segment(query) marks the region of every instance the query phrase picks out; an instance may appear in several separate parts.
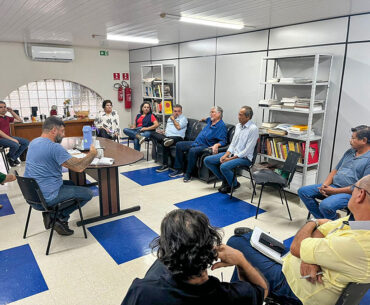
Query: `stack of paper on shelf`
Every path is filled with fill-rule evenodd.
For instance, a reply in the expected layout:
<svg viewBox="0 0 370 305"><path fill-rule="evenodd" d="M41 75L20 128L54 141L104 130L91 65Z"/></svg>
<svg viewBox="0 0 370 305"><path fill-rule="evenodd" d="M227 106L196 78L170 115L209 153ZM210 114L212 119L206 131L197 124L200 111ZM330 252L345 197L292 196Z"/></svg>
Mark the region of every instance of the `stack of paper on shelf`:
<svg viewBox="0 0 370 305"><path fill-rule="evenodd" d="M310 104L310 99L304 98L299 98L296 103L294 110L305 112L309 112ZM323 106L324 100L315 100L314 102L313 111L319 111L323 110Z"/></svg>
<svg viewBox="0 0 370 305"><path fill-rule="evenodd" d="M311 83L312 81L313 80L301 77L283 77L285 78L280 78L280 83L291 84L302 84Z"/></svg>
<svg viewBox="0 0 370 305"><path fill-rule="evenodd" d="M289 128L294 125L292 124L282 123L284 124L280 124L273 128L269 128L268 131L269 134L278 135L282 136L287 135Z"/></svg>
<svg viewBox="0 0 370 305"><path fill-rule="evenodd" d="M294 96L296 97L286 98L288 97L283 97L281 101L282 103L282 108L289 109L294 109L295 106L298 99L298 97Z"/></svg>
<svg viewBox="0 0 370 305"><path fill-rule="evenodd" d="M271 128L273 128L280 124L279 123L265 122L263 122L260 127L259 130L260 133L268 133L268 129Z"/></svg>
<svg viewBox="0 0 370 305"><path fill-rule="evenodd" d="M264 100L260 100L259 102L259 106L262 107L269 107L273 105L280 105L281 103L281 101L279 101L276 99L266 99Z"/></svg>

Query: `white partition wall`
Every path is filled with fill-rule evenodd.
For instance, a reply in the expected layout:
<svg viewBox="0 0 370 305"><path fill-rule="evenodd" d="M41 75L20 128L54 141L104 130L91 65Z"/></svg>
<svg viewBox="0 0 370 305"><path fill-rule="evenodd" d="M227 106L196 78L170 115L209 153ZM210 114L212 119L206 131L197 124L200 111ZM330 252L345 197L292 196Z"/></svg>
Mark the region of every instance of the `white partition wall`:
<svg viewBox="0 0 370 305"><path fill-rule="evenodd" d="M349 128L361 124L369 124L369 105L368 81L370 73L370 33L370 13L330 19L244 33L179 43L130 51L130 62L145 63L149 60L153 63L168 59L177 59L178 63L177 97L185 112L189 117L200 118L208 114L209 108L213 105L218 105L224 108L224 120L228 123L236 123L238 110L242 104L251 105L255 111L254 121L258 124L262 121L262 111L257 108L259 97L259 81L261 66L261 57L267 55L281 55L313 53L327 53L334 54L325 131L323 137L323 145L319 175L319 181L323 180L349 145ZM132 78L139 69L131 64L135 71L131 71Z"/></svg>

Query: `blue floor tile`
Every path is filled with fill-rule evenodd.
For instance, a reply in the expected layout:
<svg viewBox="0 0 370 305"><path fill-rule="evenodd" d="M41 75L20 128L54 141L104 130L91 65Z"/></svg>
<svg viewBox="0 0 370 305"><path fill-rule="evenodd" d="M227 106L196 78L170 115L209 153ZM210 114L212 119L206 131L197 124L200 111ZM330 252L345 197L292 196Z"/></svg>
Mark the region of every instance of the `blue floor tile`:
<svg viewBox="0 0 370 305"><path fill-rule="evenodd" d="M370 289L365 295L361 301L359 305L369 305L370 303Z"/></svg>
<svg viewBox="0 0 370 305"><path fill-rule="evenodd" d="M0 204L4 206L0 209L0 217L3 216L10 215L15 213L10 202L8 197L7 194L0 194Z"/></svg>
<svg viewBox="0 0 370 305"><path fill-rule="evenodd" d="M30 296L48 290L48 288L40 270L30 247L28 244L0 251L0 304L7 304Z"/></svg>
<svg viewBox="0 0 370 305"><path fill-rule="evenodd" d="M170 172L171 171L166 171L161 173L157 173L155 170L159 168L159 165L158 167L154 167L143 169L126 172L120 173L123 175L137 183L142 186L144 186L157 183L175 179L181 178L183 177L178 177L172 178L168 176Z"/></svg>
<svg viewBox="0 0 370 305"><path fill-rule="evenodd" d="M235 197L230 199L229 195L217 192L212 194L196 198L175 204L178 208L185 209L192 209L201 211L207 215L212 225L218 227L223 227L256 215L256 207L250 204ZM265 212L263 209L259 209L259 214Z"/></svg>
<svg viewBox="0 0 370 305"><path fill-rule="evenodd" d="M158 235L142 222L134 216L130 216L128 217L87 228L97 240L114 260L118 265L145 255L151 253L151 249L149 247L150 242Z"/></svg>
<svg viewBox="0 0 370 305"><path fill-rule="evenodd" d="M96 197L94 196L99 196L99 190L97 186L95 185L96 186L92 186L88 187L93 191L93 196ZM86 183L88 184L91 183L88 179L86 179Z"/></svg>

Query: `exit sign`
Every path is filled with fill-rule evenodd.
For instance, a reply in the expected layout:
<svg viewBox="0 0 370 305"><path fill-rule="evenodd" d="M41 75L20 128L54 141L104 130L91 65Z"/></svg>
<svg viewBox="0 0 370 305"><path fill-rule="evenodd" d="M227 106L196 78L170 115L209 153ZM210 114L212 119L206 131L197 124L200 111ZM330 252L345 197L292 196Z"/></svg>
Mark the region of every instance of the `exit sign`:
<svg viewBox="0 0 370 305"><path fill-rule="evenodd" d="M105 50L100 50L100 56L109 56L109 51Z"/></svg>

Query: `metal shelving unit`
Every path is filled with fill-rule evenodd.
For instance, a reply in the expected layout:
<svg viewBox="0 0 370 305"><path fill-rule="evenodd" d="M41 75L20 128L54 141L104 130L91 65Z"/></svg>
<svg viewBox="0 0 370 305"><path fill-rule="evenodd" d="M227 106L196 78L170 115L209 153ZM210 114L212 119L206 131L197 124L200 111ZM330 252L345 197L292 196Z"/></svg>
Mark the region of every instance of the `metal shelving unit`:
<svg viewBox="0 0 370 305"><path fill-rule="evenodd" d="M298 124L303 124L308 126L307 135L303 137L281 136L276 136L300 143L305 142L305 153L303 157L303 163L298 163L298 167L302 168L302 181L296 187L306 185L306 179L308 170L316 170L315 183L317 180L317 175L320 163L322 138L325 126L325 121L329 90L330 86L330 73L332 66L332 55L328 54L303 54L305 55L278 56L266 57L262 59L260 80L261 88L260 97L266 99L275 99L279 100L284 97L289 97L310 98L309 111L301 111L292 109L260 107L263 111L263 122L274 122ZM317 163L308 164L308 160L310 145L312 141L318 141L319 149L319 159ZM280 79L284 77L294 78L295 77L308 79L307 83L282 83L268 80ZM314 111L314 102L318 99L324 99L323 110L318 110ZM284 162L283 159L265 154L259 154L263 158ZM296 193L297 189L292 189L290 191ZM311 135L314 130L315 136Z"/></svg>
<svg viewBox="0 0 370 305"><path fill-rule="evenodd" d="M149 65L142 65L141 68L142 92L142 97L143 101L147 101L151 103L152 107L153 113L157 118L160 124L160 128L164 130L167 119L171 114L165 114L165 102L171 102L171 109L176 103L176 82L175 65L169 64L151 64ZM165 92L169 92L169 94L165 95Z"/></svg>

